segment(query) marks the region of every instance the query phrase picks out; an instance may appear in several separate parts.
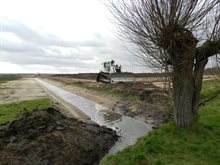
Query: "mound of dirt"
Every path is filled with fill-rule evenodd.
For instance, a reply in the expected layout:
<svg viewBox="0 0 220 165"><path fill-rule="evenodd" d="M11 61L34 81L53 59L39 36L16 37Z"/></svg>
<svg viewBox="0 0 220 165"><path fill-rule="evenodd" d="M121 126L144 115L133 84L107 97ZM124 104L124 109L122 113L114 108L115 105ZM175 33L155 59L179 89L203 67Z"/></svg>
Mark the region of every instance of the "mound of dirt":
<svg viewBox="0 0 220 165"><path fill-rule="evenodd" d="M90 124L71 118L67 118L58 111L52 108L44 110L35 110L31 112L25 112L21 117L9 124L7 128L0 129L0 164L38 164L42 165L51 164L63 165L67 164L82 165L90 165L97 164L99 161L114 144L118 138L117 133L106 127L102 127L96 124Z"/></svg>

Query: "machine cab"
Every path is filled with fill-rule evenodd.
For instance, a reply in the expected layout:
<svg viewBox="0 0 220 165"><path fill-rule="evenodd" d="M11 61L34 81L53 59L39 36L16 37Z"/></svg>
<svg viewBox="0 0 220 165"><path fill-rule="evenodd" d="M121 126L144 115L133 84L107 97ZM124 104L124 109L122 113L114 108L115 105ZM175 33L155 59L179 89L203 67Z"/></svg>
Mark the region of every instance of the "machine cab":
<svg viewBox="0 0 220 165"><path fill-rule="evenodd" d="M112 61L109 61L102 63L102 67L101 71L107 73L121 73L121 65L115 65L115 61L114 60L110 60Z"/></svg>
<svg viewBox="0 0 220 165"><path fill-rule="evenodd" d="M110 60L112 61L109 61L102 63L102 67L101 71L105 72L106 73L113 73L114 72L113 67L114 69L114 62L115 64L114 60Z"/></svg>

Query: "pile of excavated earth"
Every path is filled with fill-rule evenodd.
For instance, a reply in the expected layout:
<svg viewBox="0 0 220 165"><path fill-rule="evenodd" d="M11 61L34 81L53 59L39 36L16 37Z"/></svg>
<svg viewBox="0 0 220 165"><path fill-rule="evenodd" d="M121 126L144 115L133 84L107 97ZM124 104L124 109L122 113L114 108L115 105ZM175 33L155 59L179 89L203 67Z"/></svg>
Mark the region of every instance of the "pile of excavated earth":
<svg viewBox="0 0 220 165"><path fill-rule="evenodd" d="M0 129L0 156L1 164L39 164L43 165L52 164L60 164L93 165L97 164L100 160L113 145L118 138L117 133L108 128L99 126L99 125L91 123L85 123L76 119L66 117L58 111L52 108L42 110L34 110L30 112L26 112L21 116L6 126Z"/></svg>

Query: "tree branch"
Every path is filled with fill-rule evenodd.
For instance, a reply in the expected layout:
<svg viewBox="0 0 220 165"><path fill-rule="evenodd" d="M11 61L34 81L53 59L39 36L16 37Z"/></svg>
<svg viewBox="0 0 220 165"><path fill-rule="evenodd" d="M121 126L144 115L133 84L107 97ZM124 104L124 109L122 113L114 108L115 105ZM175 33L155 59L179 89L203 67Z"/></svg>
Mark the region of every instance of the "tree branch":
<svg viewBox="0 0 220 165"><path fill-rule="evenodd" d="M209 57L213 56L217 54L220 54L220 40L215 41L211 41L209 40L207 41L201 46L197 48L196 53L196 63L200 62L208 58Z"/></svg>

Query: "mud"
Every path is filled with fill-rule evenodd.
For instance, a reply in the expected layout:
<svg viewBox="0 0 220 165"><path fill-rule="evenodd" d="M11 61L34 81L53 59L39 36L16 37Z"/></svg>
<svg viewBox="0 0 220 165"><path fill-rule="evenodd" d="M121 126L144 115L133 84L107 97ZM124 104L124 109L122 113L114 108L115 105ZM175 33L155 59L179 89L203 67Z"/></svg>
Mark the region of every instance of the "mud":
<svg viewBox="0 0 220 165"><path fill-rule="evenodd" d="M52 108L44 110L35 110L32 112L26 112L19 118L11 123L5 128L0 129L0 164L36 164L43 165L49 164L72 165L70 164L79 165L93 165L98 164L99 161L104 155L114 144L118 137L114 131L105 127L101 127L96 124L86 124L76 119L66 117L56 110Z"/></svg>
<svg viewBox="0 0 220 165"><path fill-rule="evenodd" d="M159 127L160 124L165 123L172 119L172 94L171 90L159 88L150 82L121 83L113 84L99 83L91 81L86 81L83 79L77 79L69 77L54 77L49 79L51 83L51 81L55 84L70 91L72 90L75 93L82 96L95 101L107 107L111 110L119 113L125 115L129 116L146 123L151 125L155 128ZM128 97L131 96L136 96L139 101L130 101L123 98L124 97ZM108 91L120 93L121 97L112 96L106 92L102 91Z"/></svg>

